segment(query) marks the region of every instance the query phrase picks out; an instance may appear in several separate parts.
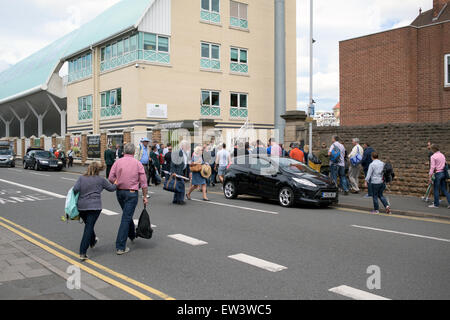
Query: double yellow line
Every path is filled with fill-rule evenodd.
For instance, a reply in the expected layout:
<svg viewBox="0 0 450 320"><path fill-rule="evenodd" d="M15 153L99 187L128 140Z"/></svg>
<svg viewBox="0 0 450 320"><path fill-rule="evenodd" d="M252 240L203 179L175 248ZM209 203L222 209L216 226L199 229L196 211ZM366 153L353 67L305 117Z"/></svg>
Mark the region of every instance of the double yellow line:
<svg viewBox="0 0 450 320"><path fill-rule="evenodd" d="M153 300L150 297L128 286L89 267L84 264L74 260L67 256L48 246L49 245L78 259L79 255L21 226L7 219L0 217L0 225L46 251L69 263L78 267L88 273L142 300ZM175 299L160 291L117 272L95 262L91 260L87 260L84 262L94 267L103 271L117 278L121 279L162 299L167 300L175 300ZM29 234L28 235L18 230L21 230ZM44 243L35 240L38 239L44 242ZM35 239L29 236L30 235L37 239Z"/></svg>

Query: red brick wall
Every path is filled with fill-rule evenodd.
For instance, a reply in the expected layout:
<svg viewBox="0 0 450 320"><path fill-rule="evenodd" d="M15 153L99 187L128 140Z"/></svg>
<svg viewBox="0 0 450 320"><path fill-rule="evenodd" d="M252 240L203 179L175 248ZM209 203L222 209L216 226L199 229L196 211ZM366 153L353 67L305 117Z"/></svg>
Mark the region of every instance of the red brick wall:
<svg viewBox="0 0 450 320"><path fill-rule="evenodd" d="M340 85L341 125L348 126L373 125L391 123L446 122L450 121L450 89L444 89L444 55L450 52L450 23L420 28L408 27L341 42L340 47Z"/></svg>

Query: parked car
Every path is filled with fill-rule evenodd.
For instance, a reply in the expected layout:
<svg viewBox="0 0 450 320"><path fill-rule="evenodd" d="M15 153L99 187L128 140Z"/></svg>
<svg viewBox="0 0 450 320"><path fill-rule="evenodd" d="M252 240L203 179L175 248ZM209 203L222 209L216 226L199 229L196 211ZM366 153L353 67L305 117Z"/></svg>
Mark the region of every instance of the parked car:
<svg viewBox="0 0 450 320"><path fill-rule="evenodd" d="M16 167L15 166L15 156L13 150L9 149L0 149L0 166Z"/></svg>
<svg viewBox="0 0 450 320"><path fill-rule="evenodd" d="M282 207L290 207L297 203L310 204L314 204L323 207L327 207L338 202L338 189L332 180L307 166L303 163L290 158L274 158L264 155L248 155L235 158L234 162L226 171L224 178L224 194L227 199L233 199L243 194L257 196L267 199L279 200L278 201Z"/></svg>
<svg viewBox="0 0 450 320"><path fill-rule="evenodd" d="M63 167L63 162L55 157L51 152L40 149L31 148L26 154L23 160L23 168L26 169L31 168L37 171L44 169L53 169L61 171Z"/></svg>

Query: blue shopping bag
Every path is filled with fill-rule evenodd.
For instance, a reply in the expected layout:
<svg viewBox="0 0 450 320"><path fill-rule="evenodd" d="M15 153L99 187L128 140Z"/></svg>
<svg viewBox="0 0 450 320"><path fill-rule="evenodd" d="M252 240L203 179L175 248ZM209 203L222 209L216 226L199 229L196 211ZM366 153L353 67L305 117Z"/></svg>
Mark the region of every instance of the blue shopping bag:
<svg viewBox="0 0 450 320"><path fill-rule="evenodd" d="M79 218L79 212L77 206L78 199L79 195L74 193L73 188L71 188L68 193L66 198L65 209L66 216L68 220L78 220Z"/></svg>

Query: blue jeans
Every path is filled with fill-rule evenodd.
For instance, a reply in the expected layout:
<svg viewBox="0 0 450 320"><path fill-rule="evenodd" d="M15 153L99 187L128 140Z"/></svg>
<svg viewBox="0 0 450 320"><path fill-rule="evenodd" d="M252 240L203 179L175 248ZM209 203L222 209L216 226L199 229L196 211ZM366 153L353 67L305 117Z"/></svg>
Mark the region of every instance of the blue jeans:
<svg viewBox="0 0 450 320"><path fill-rule="evenodd" d="M378 197L380 199L385 208L389 205L386 199L383 195L384 190L386 189L386 185L383 183L381 184L372 184L372 190L373 194L372 196L373 198L374 210L378 211L379 209Z"/></svg>
<svg viewBox="0 0 450 320"><path fill-rule="evenodd" d="M434 189L434 205L438 207L439 207L440 203L440 191L442 191L446 197L449 205L450 205L450 195L447 190L446 182L445 178L445 174L444 172L440 172L435 174Z"/></svg>
<svg viewBox="0 0 450 320"><path fill-rule="evenodd" d="M80 211L80 216L84 222L85 226L83 235L80 246L80 255L85 255L90 245L94 245L96 236L94 230L95 224L98 219L101 212L101 210L96 210L98 211Z"/></svg>
<svg viewBox="0 0 450 320"><path fill-rule="evenodd" d="M180 179L177 179L177 184L180 183L183 185L182 192L179 193L177 192L174 193L173 203L175 204L179 204L183 202L184 202L185 192L185 184L184 180Z"/></svg>
<svg viewBox="0 0 450 320"><path fill-rule="evenodd" d="M350 191L349 190L348 183L347 179L345 175L345 166L339 166L336 164L331 164L330 168L331 174L331 176L336 185L338 185L337 181L338 175L340 178L340 184L339 186L346 192Z"/></svg>
<svg viewBox="0 0 450 320"><path fill-rule="evenodd" d="M123 211L121 222L118 233L116 241L116 250L125 250L126 246L127 237L133 240L136 238L135 229L135 225L133 221L133 216L138 202L139 196L139 191L131 192L127 190L118 190L116 194L117 199Z"/></svg>

